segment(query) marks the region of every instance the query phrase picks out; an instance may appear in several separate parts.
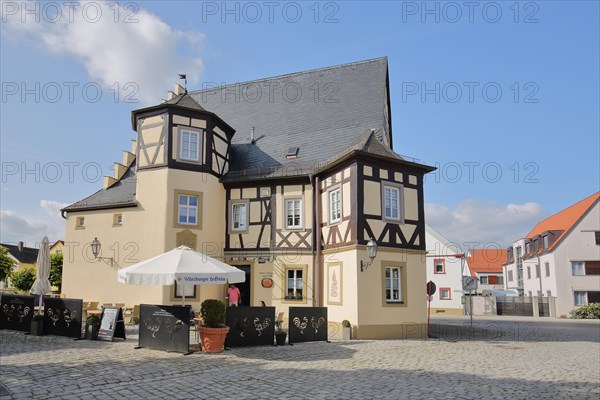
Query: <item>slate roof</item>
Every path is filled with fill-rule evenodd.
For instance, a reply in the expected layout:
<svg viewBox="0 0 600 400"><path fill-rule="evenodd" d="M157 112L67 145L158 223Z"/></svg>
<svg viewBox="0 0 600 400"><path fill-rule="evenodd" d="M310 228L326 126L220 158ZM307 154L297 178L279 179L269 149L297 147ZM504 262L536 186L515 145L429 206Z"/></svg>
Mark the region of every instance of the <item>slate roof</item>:
<svg viewBox="0 0 600 400"><path fill-rule="evenodd" d="M17 259L21 263L29 264L33 264L37 262L37 258L39 250L34 248L27 247L23 246L23 251L19 251L18 245L12 245L8 244L0 243L0 246L5 247L13 257Z"/></svg>
<svg viewBox="0 0 600 400"><path fill-rule="evenodd" d="M381 142L386 140L391 148L391 127L388 82L387 57L301 72L185 93L163 103L213 113L233 128L236 132L232 139L230 171L223 177L223 182L304 176L316 173L337 160L356 152L371 154L429 170L433 169L403 159ZM119 182L63 209L63 211L81 211L91 209L135 206L135 169L132 165ZM285 157L289 147L299 147L297 157L291 158ZM254 127L254 143L250 138Z"/></svg>
<svg viewBox="0 0 600 400"><path fill-rule="evenodd" d="M102 189L84 199L65 207L62 211L82 211L91 209L108 208L116 208L121 207L136 206L137 204L135 196L136 192L136 185L135 162L132 163L124 174L122 178L110 187L106 189Z"/></svg>
<svg viewBox="0 0 600 400"><path fill-rule="evenodd" d="M166 101L161 104L167 104L178 105L178 106L192 109L197 110L205 111L205 109L196 102L191 96L185 95L179 95L181 96L177 96L170 100Z"/></svg>
<svg viewBox="0 0 600 400"><path fill-rule="evenodd" d="M476 276L476 273L502 273L503 269L503 264L505 263L507 256L507 250L495 248L488 248L486 249L471 249L468 256L466 258L467 263L472 276Z"/></svg>
<svg viewBox="0 0 600 400"><path fill-rule="evenodd" d="M387 102L387 57L241 83L237 83L212 89L191 92L181 97L190 96L205 109L216 114L237 131L233 137L231 172L225 180L240 177L272 176L274 171L293 171L299 175L320 165L350 145L367 130L374 129L381 134L390 131L386 117L389 113ZM286 158L288 147L299 147L298 157ZM250 135L254 126L255 144L250 143Z"/></svg>

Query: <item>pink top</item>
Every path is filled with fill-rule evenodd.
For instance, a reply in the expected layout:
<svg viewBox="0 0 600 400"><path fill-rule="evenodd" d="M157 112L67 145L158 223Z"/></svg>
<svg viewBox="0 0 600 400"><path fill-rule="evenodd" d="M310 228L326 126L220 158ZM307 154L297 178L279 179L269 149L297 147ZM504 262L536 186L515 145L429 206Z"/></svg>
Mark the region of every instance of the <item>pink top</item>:
<svg viewBox="0 0 600 400"><path fill-rule="evenodd" d="M238 304L239 302L240 297L240 293L239 288L235 287L230 287L227 292L228 294L229 299L229 303L233 303Z"/></svg>

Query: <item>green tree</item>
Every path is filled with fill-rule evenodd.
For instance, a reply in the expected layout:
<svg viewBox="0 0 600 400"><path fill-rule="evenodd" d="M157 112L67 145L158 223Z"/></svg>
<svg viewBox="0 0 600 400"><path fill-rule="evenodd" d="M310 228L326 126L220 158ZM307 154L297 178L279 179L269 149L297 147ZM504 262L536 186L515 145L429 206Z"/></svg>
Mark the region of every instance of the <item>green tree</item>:
<svg viewBox="0 0 600 400"><path fill-rule="evenodd" d="M49 280L52 286L56 286L59 292L61 291L62 281L63 258L63 254L52 254L50 258L50 271Z"/></svg>
<svg viewBox="0 0 600 400"><path fill-rule="evenodd" d="M4 247L0 246L0 281L5 281L6 277L10 277L12 273L12 269L13 269L15 265L14 260L10 258L8 254L9 254L8 250Z"/></svg>
<svg viewBox="0 0 600 400"><path fill-rule="evenodd" d="M24 268L13 273L11 277L11 285L18 290L28 292L35 281L36 273L34 268Z"/></svg>

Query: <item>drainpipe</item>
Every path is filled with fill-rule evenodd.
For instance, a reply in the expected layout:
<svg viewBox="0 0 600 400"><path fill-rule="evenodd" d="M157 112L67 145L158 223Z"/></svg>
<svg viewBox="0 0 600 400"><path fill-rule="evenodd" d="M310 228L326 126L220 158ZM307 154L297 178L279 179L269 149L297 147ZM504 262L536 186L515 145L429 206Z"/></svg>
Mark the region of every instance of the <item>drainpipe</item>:
<svg viewBox="0 0 600 400"><path fill-rule="evenodd" d="M322 261L321 244L320 240L321 236L321 216L320 181L319 177L315 176L313 187L315 209L315 222L314 220L315 229L312 230L315 232L315 237L314 241L316 249L316 266L314 274L315 284L316 290L317 288L315 299L316 306L321 307L323 306L323 268Z"/></svg>

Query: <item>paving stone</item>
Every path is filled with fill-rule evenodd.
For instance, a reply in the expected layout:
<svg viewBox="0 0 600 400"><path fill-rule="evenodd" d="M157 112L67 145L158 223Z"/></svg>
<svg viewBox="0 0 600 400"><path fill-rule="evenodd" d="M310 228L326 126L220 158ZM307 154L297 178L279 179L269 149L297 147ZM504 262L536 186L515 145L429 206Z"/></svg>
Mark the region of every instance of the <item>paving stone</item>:
<svg viewBox="0 0 600 400"><path fill-rule="evenodd" d="M552 399L556 398L597 399L600 395L600 341L586 333L577 339L575 330L571 329L568 337L540 335L538 340L516 340L516 335L506 336L500 341L485 339L492 336L479 331L477 340L396 340L374 341L367 340L326 343L300 343L293 346L235 348L217 355L197 353L188 356L146 349L134 350L138 339L132 334L126 342L98 343L85 341L45 340L28 340L19 333L3 331L0 335L0 381L12 395L1 397L16 399L146 399L150 398L183 399L191 398L202 399L396 399L400 398L423 399Z"/></svg>

